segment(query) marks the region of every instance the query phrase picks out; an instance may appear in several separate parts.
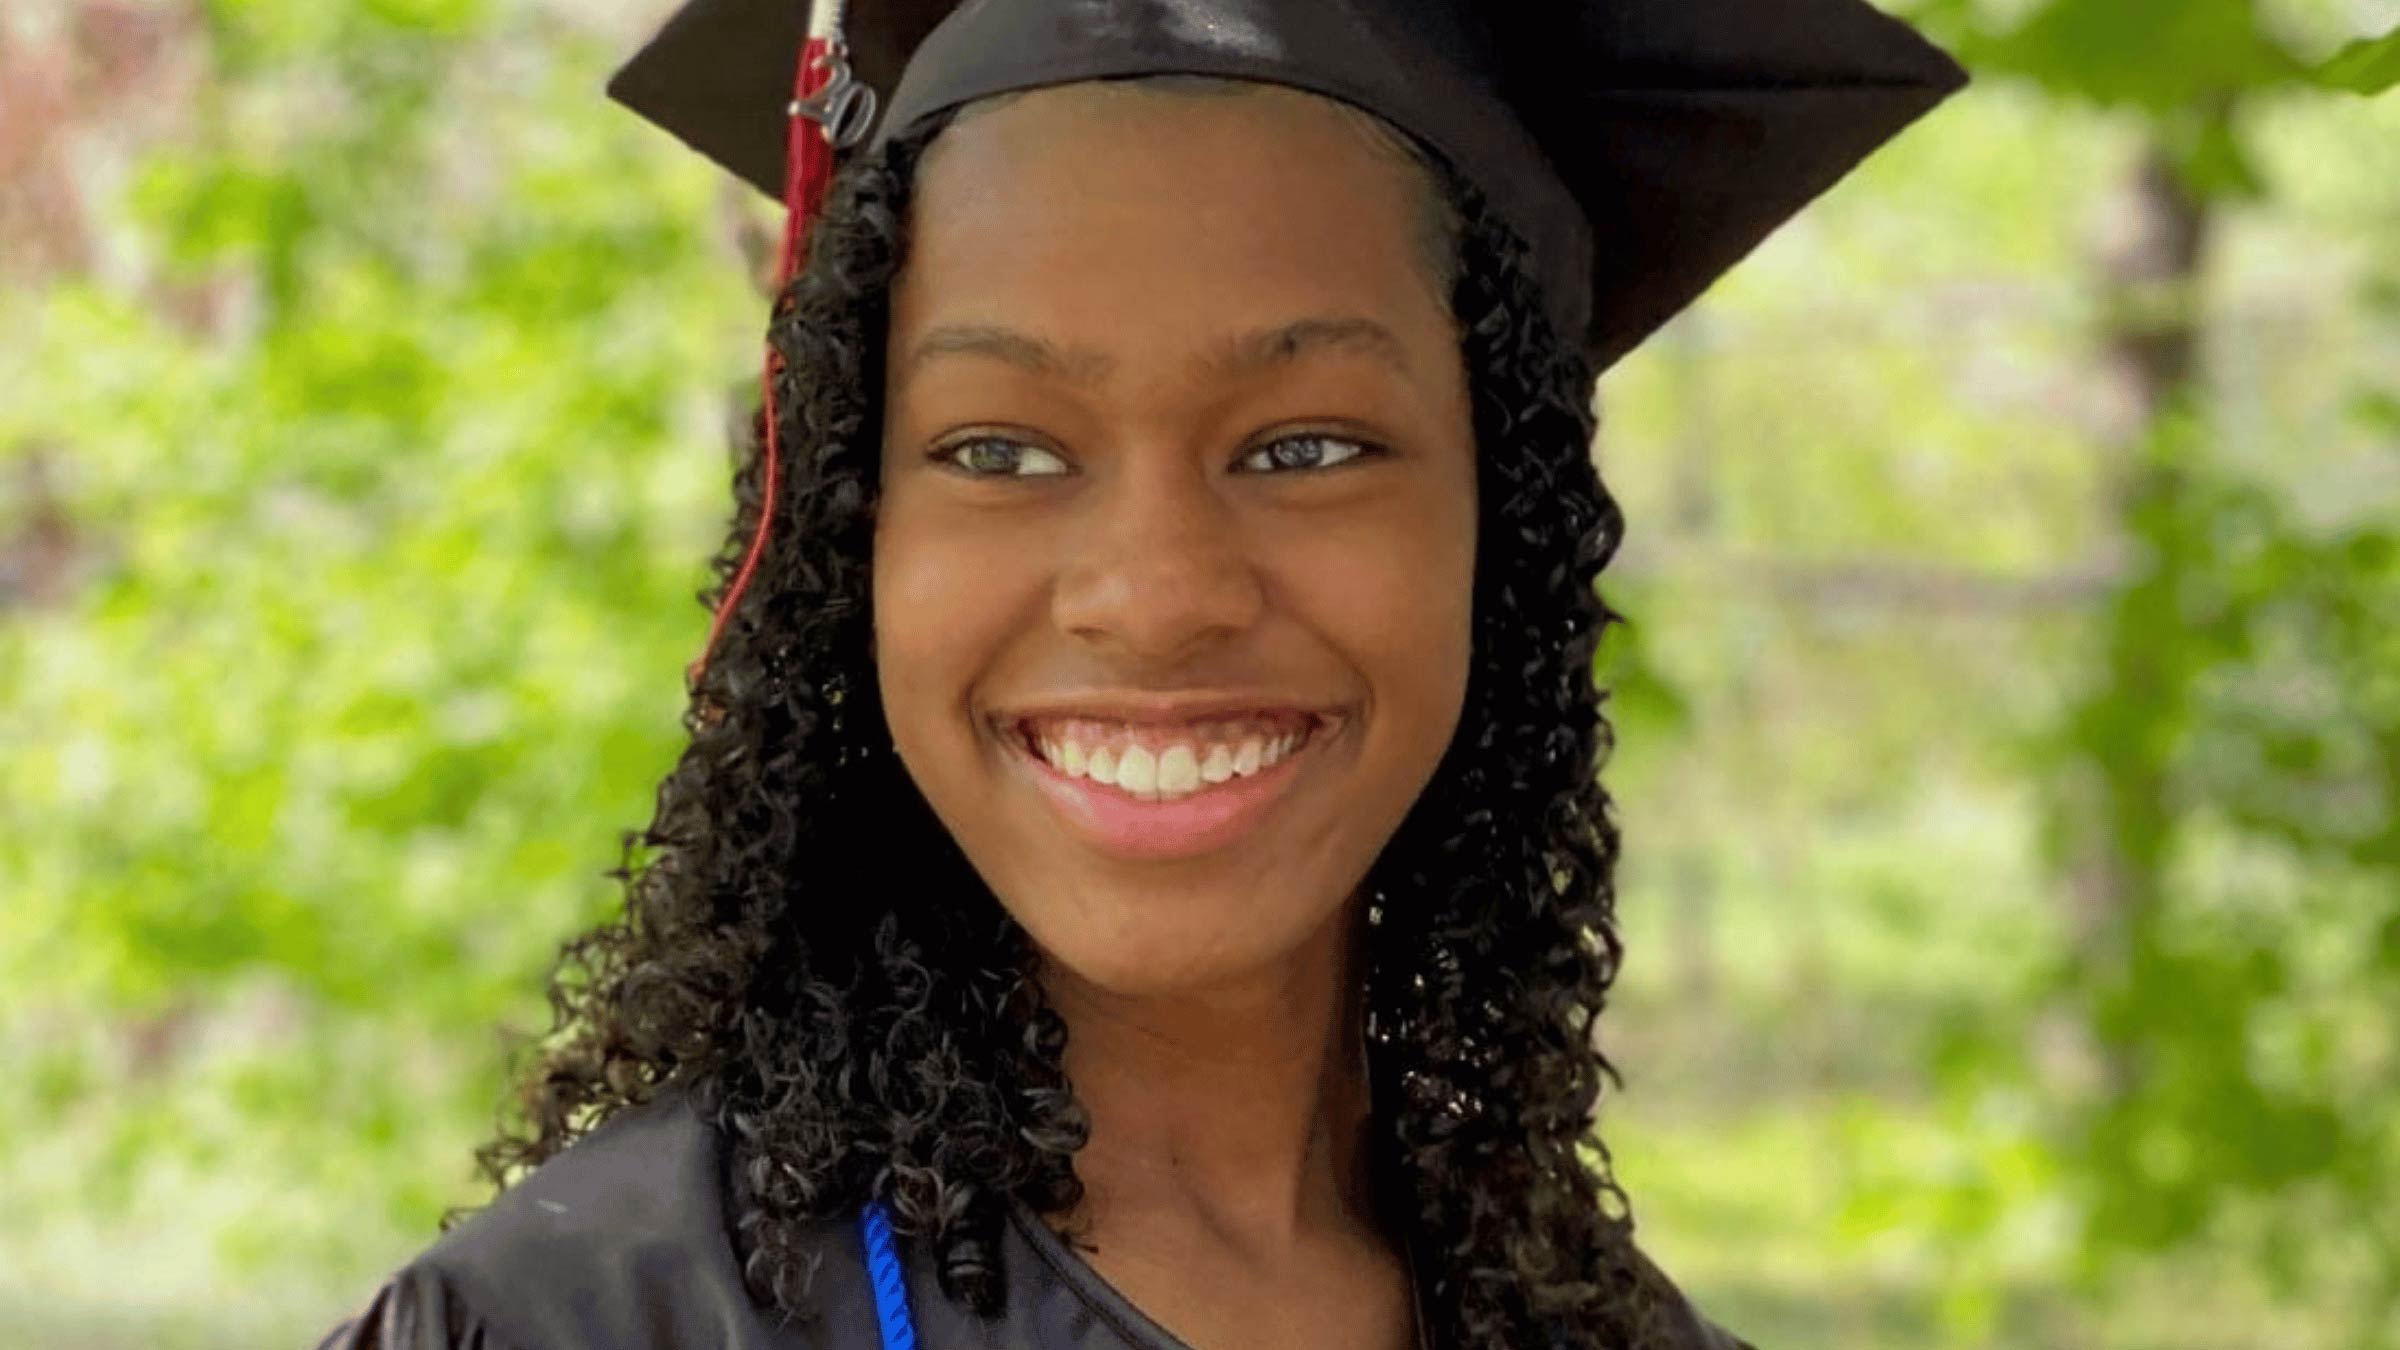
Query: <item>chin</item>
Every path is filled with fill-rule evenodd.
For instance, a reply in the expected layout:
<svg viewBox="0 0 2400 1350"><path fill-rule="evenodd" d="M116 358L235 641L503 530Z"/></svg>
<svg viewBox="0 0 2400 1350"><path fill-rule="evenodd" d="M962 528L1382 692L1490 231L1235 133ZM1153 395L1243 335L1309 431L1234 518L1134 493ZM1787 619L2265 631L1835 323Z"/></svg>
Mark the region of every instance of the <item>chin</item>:
<svg viewBox="0 0 2400 1350"><path fill-rule="evenodd" d="M1311 941L1308 929L1279 933L1254 922L1227 924L1228 908L1195 902L1195 922L1178 922L1176 916L1163 913L1156 897L1144 895L1065 913L1035 915L1010 906L1042 951L1045 965L1083 984L1120 998L1150 998L1196 993L1253 979L1293 960Z"/></svg>

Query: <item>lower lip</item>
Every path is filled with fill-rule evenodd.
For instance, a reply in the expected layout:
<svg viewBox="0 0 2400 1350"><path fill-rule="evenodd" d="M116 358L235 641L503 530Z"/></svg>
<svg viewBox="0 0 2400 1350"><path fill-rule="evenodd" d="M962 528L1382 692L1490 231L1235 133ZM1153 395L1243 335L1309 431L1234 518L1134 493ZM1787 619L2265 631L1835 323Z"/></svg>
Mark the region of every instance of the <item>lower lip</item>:
<svg viewBox="0 0 2400 1350"><path fill-rule="evenodd" d="M1310 760L1342 729L1343 724L1329 722L1318 724L1300 750L1248 777L1239 777L1175 800L1143 801L1086 780L1067 776L1018 741L1014 732L1004 737L1015 761L1023 765L1034 783L1073 827L1100 850L1123 858L1151 860L1198 856L1234 843L1255 829Z"/></svg>

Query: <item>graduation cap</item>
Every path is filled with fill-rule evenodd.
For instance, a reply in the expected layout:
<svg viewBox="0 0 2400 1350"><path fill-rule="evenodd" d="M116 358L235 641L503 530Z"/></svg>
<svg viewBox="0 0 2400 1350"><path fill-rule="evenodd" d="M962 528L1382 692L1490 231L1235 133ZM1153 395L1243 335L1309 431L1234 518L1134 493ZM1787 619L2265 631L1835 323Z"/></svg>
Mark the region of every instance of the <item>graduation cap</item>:
<svg viewBox="0 0 2400 1350"><path fill-rule="evenodd" d="M852 6L803 0L689 0L609 82L608 94L788 207L779 284L788 279L829 175L834 146L878 145L946 110L988 95L1083 80L1181 72L1249 79L1301 88L1351 103L1416 137L1480 190L1530 247L1530 266L1555 328L1603 371L1683 308L1783 223L1967 80L1952 58L1863 0L857 0Z"/></svg>

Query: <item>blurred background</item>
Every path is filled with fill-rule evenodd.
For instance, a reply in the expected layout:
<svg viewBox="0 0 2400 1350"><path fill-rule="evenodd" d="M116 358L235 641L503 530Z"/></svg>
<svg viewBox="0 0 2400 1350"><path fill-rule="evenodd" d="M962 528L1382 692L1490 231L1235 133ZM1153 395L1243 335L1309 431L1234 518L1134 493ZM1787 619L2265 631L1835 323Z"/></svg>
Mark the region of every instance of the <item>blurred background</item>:
<svg viewBox="0 0 2400 1350"><path fill-rule="evenodd" d="M2400 1347L2400 98L2392 0L1925 0L1895 7L1962 54L1979 82L1840 188L1602 384L1601 463L1632 524L1603 588L1634 620L1608 646L1630 964L1606 1028L1627 1085L1603 1119L1647 1246L1711 1314L1765 1346ZM617 904L609 869L679 747L682 673L706 631L697 595L727 510L731 436L752 397L774 209L601 97L605 74L666 16L666 0L5 0L0 34L0 1346L216 1348L308 1344L482 1190L468 1153L492 1128L513 1034L542 1025L542 978L558 943Z"/></svg>

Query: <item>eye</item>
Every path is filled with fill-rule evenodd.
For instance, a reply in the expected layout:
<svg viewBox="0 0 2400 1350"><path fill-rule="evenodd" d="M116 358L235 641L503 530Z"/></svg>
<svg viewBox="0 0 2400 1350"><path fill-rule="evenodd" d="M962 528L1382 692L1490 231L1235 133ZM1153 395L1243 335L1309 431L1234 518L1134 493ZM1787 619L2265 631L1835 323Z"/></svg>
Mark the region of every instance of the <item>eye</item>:
<svg viewBox="0 0 2400 1350"><path fill-rule="evenodd" d="M1303 434L1282 438L1245 455L1237 462L1244 467L1269 472L1304 469L1325 469L1376 453L1375 447L1351 439L1321 434Z"/></svg>
<svg viewBox="0 0 2400 1350"><path fill-rule="evenodd" d="M1006 438L987 435L952 443L931 452L931 457L975 477L1017 477L1060 476L1073 471L1058 455L1042 448Z"/></svg>

